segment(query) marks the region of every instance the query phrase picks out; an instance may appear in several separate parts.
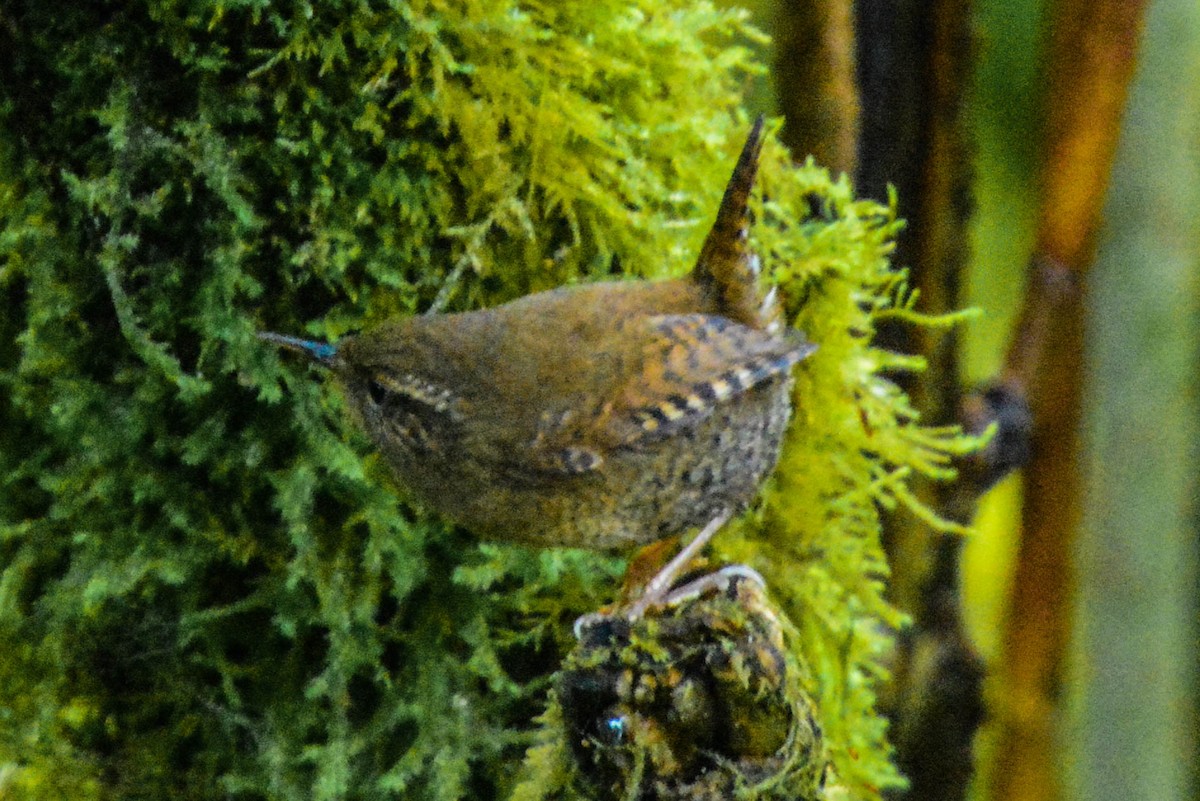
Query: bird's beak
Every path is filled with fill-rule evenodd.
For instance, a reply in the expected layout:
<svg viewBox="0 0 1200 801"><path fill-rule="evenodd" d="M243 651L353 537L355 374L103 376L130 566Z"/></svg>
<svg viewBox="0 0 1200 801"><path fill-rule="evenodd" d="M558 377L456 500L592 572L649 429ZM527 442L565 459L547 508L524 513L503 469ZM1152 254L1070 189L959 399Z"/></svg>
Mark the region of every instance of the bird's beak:
<svg viewBox="0 0 1200 801"><path fill-rule="evenodd" d="M270 332L258 332L257 337L261 340L307 356L314 362L325 367L332 367L337 354L337 347L329 343L307 340L287 335Z"/></svg>

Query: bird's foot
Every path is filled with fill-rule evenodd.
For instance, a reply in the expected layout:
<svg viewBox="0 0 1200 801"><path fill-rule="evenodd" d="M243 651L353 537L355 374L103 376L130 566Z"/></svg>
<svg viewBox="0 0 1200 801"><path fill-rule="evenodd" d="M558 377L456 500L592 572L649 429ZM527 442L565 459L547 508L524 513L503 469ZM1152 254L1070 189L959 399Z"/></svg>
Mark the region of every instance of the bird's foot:
<svg viewBox="0 0 1200 801"><path fill-rule="evenodd" d="M748 581L765 591L766 583L759 572L745 564L732 564L708 573L671 589L657 602L641 604L645 596L637 603L625 609L620 607L605 609L583 615L576 619L573 629L576 639L582 641L590 634L595 635L599 626L615 627L625 631L651 609L672 609L683 606L706 595L730 592L738 582Z"/></svg>
<svg viewBox="0 0 1200 801"><path fill-rule="evenodd" d="M748 580L765 589L767 583L759 572L745 564L734 564L726 566L697 578L671 590L662 600L662 607L672 607L697 598L711 591L723 592L738 580Z"/></svg>
<svg viewBox="0 0 1200 801"><path fill-rule="evenodd" d="M730 518L731 513L725 510L716 516L683 548L661 568L667 541L652 544L642 549L634 558L627 573L622 598L628 598L637 591L636 599L631 603L623 601L614 606L583 615L575 621L574 630L576 637L599 622L621 619L629 623L637 622L651 609L675 605L703 594L714 588L722 588L729 585L734 579L748 579L762 585L764 581L757 572L745 565L732 565L701 576L678 587L676 582L703 548ZM641 578L655 568L659 568L647 582Z"/></svg>

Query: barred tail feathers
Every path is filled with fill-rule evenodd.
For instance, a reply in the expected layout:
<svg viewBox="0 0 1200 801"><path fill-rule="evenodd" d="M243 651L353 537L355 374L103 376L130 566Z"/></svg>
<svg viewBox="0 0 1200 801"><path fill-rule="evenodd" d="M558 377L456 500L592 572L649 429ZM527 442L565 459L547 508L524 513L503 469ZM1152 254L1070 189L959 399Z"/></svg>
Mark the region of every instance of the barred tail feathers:
<svg viewBox="0 0 1200 801"><path fill-rule="evenodd" d="M756 177L763 140L764 118L760 115L753 125L728 183L714 223L706 239L692 274L692 280L701 286L714 301L717 313L750 327L760 329L769 327L775 316L772 304L765 304L758 290L759 258L748 248L749 226L748 202Z"/></svg>

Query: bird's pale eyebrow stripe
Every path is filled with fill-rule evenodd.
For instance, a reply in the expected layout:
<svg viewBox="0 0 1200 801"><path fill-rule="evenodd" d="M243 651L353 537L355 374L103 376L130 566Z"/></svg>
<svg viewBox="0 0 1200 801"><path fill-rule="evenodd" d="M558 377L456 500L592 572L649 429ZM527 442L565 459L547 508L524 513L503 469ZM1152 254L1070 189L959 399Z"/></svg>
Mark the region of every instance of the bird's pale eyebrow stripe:
<svg viewBox="0 0 1200 801"><path fill-rule="evenodd" d="M399 378L387 371L379 371L373 374L374 380L387 390L412 399L424 404L439 413L448 413L457 420L462 416L455 407L455 398L449 390L422 379L412 374L406 374Z"/></svg>

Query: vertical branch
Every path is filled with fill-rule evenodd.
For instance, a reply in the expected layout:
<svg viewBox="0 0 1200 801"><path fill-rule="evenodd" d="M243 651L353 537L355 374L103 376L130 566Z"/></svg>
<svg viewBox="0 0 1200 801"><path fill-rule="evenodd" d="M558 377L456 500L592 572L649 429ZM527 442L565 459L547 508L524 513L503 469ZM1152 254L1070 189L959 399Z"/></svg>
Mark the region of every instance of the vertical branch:
<svg viewBox="0 0 1200 801"><path fill-rule="evenodd" d="M964 123L964 100L973 58L969 6L942 0L929 4L863 1L858 6L860 26L860 79L863 85L863 125L858 180L864 191L882 197L890 184L898 189L901 215L910 222L898 245L897 262L909 269L910 281L920 294L922 309L936 314L960 307L961 276L966 263L967 224L970 216L971 150ZM911 784L906 797L926 801L963 799L973 768L973 738L982 717L982 664L966 635L962 621L959 570L961 537L933 533L925 523L898 515L888 522L889 557L893 568L892 595L896 602L914 616L914 626L902 634L897 653L891 697L887 699L897 764ZM904 328L880 332L886 346L926 356L931 369L918 379L904 378L907 390L925 419L940 422L956 421L960 402L957 338L953 335ZM977 492L922 482L914 489L944 516L966 523L972 516Z"/></svg>
<svg viewBox="0 0 1200 801"><path fill-rule="evenodd" d="M966 262L967 223L970 215L970 149L963 122L964 98L971 61L969 9L961 3L864 0L856 5L859 27L859 79L862 87L863 119L856 181L864 194L883 200L892 186L899 196L899 214L909 223L898 239L895 263L908 269L911 284L920 292L922 310L935 314L960 308L960 277ZM908 325L881 330L880 343L892 349L925 356L931 366L925 377L898 376L925 419L935 422L952 422L958 403L956 339L941 332L919 331ZM895 519L889 522L888 549L894 572L891 592L897 604L910 611L917 609L922 586L932 566L928 528ZM932 484L916 490L937 506Z"/></svg>
<svg viewBox="0 0 1200 801"><path fill-rule="evenodd" d="M859 104L855 82L853 17L850 4L841 0L806 0L802 2L781 3L776 6L773 30L776 47L774 70L780 108L787 121L780 138L796 156L812 155L817 162L835 172L852 172L855 168L859 123Z"/></svg>
<svg viewBox="0 0 1200 801"><path fill-rule="evenodd" d="M1058 797L1058 749L1053 725L1059 701L1057 686L1070 618L1070 552L1080 510L1078 462L1082 353L1082 296L1070 288L1081 284L1089 265L1141 28L1144 0L1059 0L1048 62L1051 78L1044 149L1043 192L1037 240L1024 307L1000 383L1008 392L1028 398L1034 421L1020 544L1009 617L1004 638L1004 708L997 710L1001 729L993 789L998 799L1049 799Z"/></svg>

